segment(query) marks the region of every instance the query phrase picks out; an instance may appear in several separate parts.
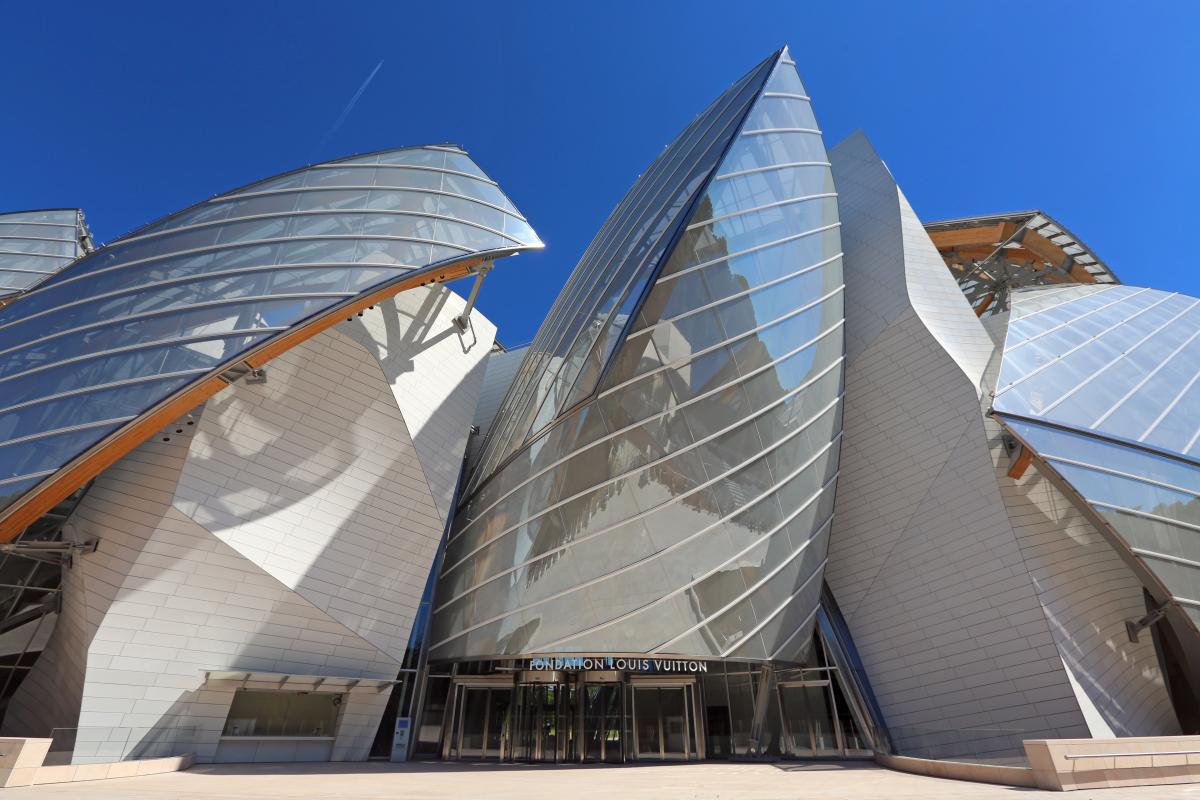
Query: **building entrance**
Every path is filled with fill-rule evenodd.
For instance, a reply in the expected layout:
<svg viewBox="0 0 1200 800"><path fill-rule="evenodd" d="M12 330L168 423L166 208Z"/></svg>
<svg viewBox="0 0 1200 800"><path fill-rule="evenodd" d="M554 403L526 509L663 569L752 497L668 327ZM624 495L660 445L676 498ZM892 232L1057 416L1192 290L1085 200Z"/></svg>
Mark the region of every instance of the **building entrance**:
<svg viewBox="0 0 1200 800"><path fill-rule="evenodd" d="M686 706L683 687L646 687L634 689L635 732L637 743L637 755L639 760L684 760L688 757Z"/></svg>
<svg viewBox="0 0 1200 800"><path fill-rule="evenodd" d="M703 728L697 716L697 682L691 678L647 678L600 671L572 673L522 671L507 675L473 676L453 681L449 722L441 753L446 759L560 763L581 762L619 763L634 760L682 760L702 758Z"/></svg>
<svg viewBox="0 0 1200 800"><path fill-rule="evenodd" d="M572 738L568 731L572 705L569 701L571 693L565 683L522 683L515 687L515 703L511 729L511 754L509 760L532 762L557 762L565 760Z"/></svg>

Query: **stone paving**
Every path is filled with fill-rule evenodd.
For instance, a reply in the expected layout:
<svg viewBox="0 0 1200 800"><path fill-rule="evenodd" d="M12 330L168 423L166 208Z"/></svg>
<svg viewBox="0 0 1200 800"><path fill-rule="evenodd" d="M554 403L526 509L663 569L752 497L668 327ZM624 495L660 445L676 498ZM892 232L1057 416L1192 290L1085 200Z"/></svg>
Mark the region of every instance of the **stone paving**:
<svg viewBox="0 0 1200 800"><path fill-rule="evenodd" d="M375 763L200 765L185 772L134 778L5 790L2 800L218 800L358 799L363 800L537 800L544 798L575 800L839 800L934 800L938 798L989 799L1059 798L1066 800L1200 800L1200 784L1058 793L955 781L898 773L864 762L759 764L707 762L703 763L614 766L570 766L478 765L447 763L379 764Z"/></svg>

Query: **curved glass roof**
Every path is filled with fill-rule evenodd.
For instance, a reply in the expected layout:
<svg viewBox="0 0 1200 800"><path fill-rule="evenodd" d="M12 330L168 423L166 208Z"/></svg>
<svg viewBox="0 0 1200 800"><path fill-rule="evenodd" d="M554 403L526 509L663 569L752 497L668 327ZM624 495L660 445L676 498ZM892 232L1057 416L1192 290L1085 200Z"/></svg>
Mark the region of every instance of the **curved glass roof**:
<svg viewBox="0 0 1200 800"><path fill-rule="evenodd" d="M1181 294L1122 285L1074 285L1015 292L993 405L995 412L1045 421L1195 459L1200 455L1200 299Z"/></svg>
<svg viewBox="0 0 1200 800"><path fill-rule="evenodd" d="M1073 487L1200 628L1200 299L1181 294L1122 285L1077 285L1015 292L993 408L1000 421Z"/></svg>
<svg viewBox="0 0 1200 800"><path fill-rule="evenodd" d="M303 324L331 315L363 296L461 262L498 257L542 246L540 239L496 184L458 147L437 145L390 150L307 167L225 193L144 227L76 261L0 310L0 509L7 507L71 462L179 393L217 375Z"/></svg>
<svg viewBox="0 0 1200 800"><path fill-rule="evenodd" d="M90 234L79 209L44 209L29 211L0 213L0 304L12 295L29 289L93 249Z"/></svg>
<svg viewBox="0 0 1200 800"><path fill-rule="evenodd" d="M525 383L512 389L494 426L509 426L492 439L476 478L479 487L459 509L444 552L431 628L432 659L556 652L645 652L795 661L808 646L818 603L836 480L841 424L843 325L841 249L836 193L820 132L793 62L784 50L762 63L700 115L633 186L579 264L521 367Z"/></svg>
<svg viewBox="0 0 1200 800"><path fill-rule="evenodd" d="M568 407L590 394L642 295L656 263L664 257L687 210L719 162L742 117L762 87L774 63L774 58L764 61L726 91L680 133L643 174L615 208L581 258L537 334L497 414L465 495L470 493L507 458L547 428Z"/></svg>

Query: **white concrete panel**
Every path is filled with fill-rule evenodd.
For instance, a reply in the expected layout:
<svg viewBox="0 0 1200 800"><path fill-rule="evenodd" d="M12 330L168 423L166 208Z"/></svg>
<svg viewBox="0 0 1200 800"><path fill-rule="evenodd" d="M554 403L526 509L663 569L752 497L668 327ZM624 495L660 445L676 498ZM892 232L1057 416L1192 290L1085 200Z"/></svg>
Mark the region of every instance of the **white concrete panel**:
<svg viewBox="0 0 1200 800"><path fill-rule="evenodd" d="M939 757L1004 757L1019 753L1021 738L1088 735L1002 501L984 431L979 388L989 338L976 320L964 320L955 307L971 312L942 265L935 271L922 231L887 170L860 134L830 152L839 193L845 250L848 358L842 463L826 577L844 613L890 731L901 753ZM957 360L942 341L959 326L970 333L975 344Z"/></svg>
<svg viewBox="0 0 1200 800"><path fill-rule="evenodd" d="M430 286L402 293L337 329L366 347L379 363L402 415L444 525L447 518L484 379L485 366L496 335L496 327L477 310L473 310L468 330L460 331L452 321L465 310L465 299L443 286Z"/></svg>
<svg viewBox="0 0 1200 800"><path fill-rule="evenodd" d="M189 419L172 425L100 475L72 518L66 533L74 539L99 539L97 553L78 557L64 579L64 612L39 664L14 697L5 729L46 736L52 728L79 728L73 761L83 763L194 751L201 762L251 750L250 758L362 760L371 745L390 690L356 689L345 696L334 741L258 746L222 740L221 733L238 682L203 680L206 669L394 680L444 525L425 465L439 462L421 457L402 408L406 404L443 464L460 462L493 330L481 317L471 320L483 339L468 348L441 324L461 310L461 300L436 287L325 332L270 362L266 384L234 384ZM417 385L425 372L432 386Z"/></svg>

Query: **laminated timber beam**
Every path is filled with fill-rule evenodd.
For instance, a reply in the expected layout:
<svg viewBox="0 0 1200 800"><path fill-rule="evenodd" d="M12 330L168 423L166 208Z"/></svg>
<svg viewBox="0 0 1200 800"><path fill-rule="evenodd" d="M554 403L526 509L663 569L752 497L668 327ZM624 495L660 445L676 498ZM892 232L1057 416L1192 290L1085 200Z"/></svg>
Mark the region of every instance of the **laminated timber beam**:
<svg viewBox="0 0 1200 800"><path fill-rule="evenodd" d="M935 230L929 231L929 236L938 250L943 250L963 246L975 245L986 246L990 245L993 249L1013 235L1017 230L1017 226L1011 222L998 222L998 223L947 230Z"/></svg>
<svg viewBox="0 0 1200 800"><path fill-rule="evenodd" d="M342 320L399 293L425 285L453 280L470 275L484 262L512 252L507 252L475 253L460 260L417 271L333 307L258 346L233 364L225 363L145 412L84 452L9 506L0 512L0 543L12 541L26 528L79 488L143 443L164 427L203 403L232 383L222 375L241 362L256 369L290 349L332 327Z"/></svg>
<svg viewBox="0 0 1200 800"><path fill-rule="evenodd" d="M1017 480L1023 476L1031 464L1033 459L1033 451L1028 447L1021 443L1018 447L1018 451L1011 464L1007 472L1007 477Z"/></svg>

